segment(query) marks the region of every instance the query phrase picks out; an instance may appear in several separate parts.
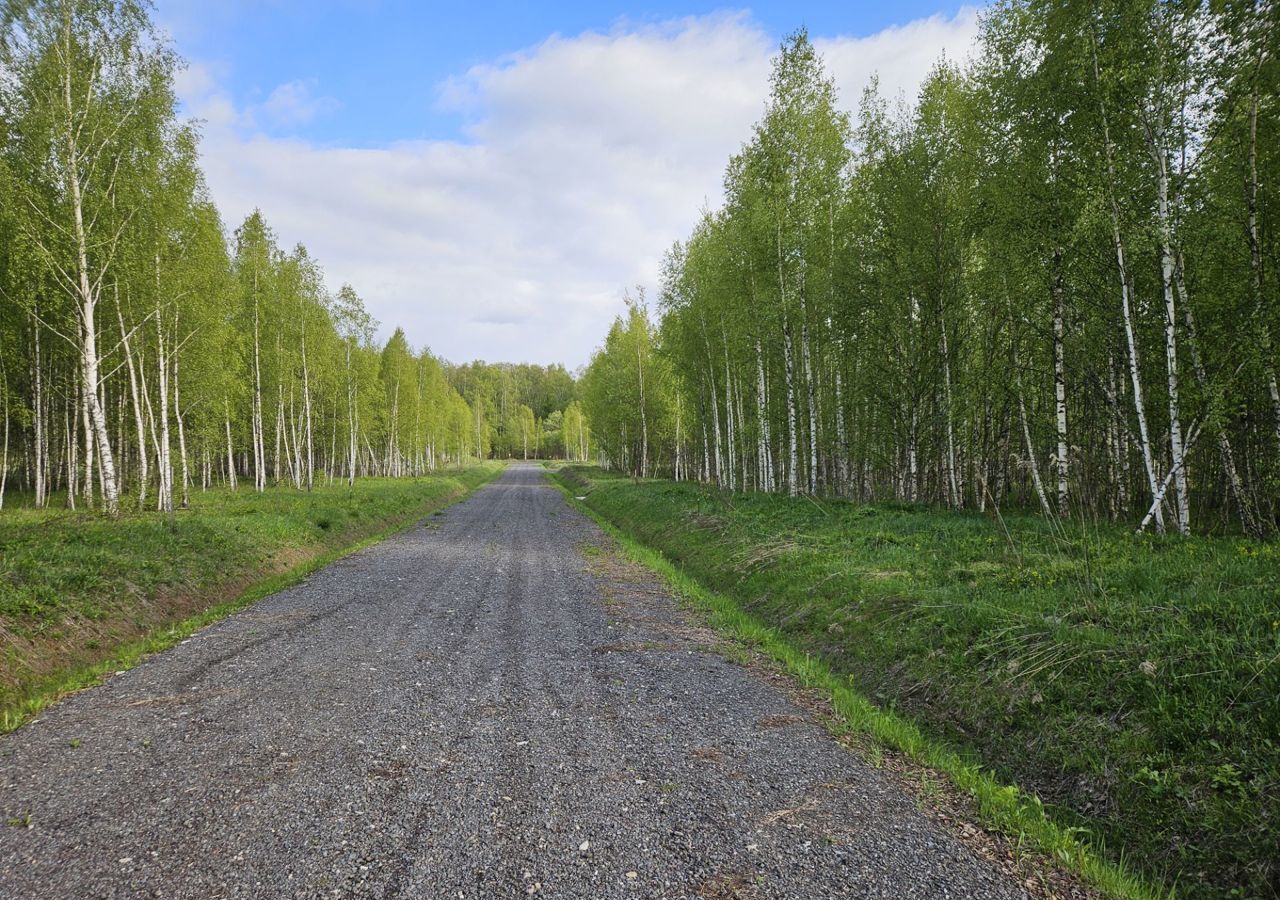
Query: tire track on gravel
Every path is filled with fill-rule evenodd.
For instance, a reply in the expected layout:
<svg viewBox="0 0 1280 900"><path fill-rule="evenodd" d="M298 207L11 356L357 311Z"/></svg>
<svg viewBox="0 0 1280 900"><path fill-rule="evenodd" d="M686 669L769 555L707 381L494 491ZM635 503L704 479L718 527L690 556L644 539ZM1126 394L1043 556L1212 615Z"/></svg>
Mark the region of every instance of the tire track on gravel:
<svg viewBox="0 0 1280 900"><path fill-rule="evenodd" d="M0 829L0 895L32 897L279 897L832 898L1022 897L1016 884L933 823L897 786L841 746L765 678L725 658L651 576L581 547L609 543L591 522L568 507L535 465L517 465L432 522L345 558L125 673L50 708L39 721L0 739L0 815L32 826Z"/></svg>

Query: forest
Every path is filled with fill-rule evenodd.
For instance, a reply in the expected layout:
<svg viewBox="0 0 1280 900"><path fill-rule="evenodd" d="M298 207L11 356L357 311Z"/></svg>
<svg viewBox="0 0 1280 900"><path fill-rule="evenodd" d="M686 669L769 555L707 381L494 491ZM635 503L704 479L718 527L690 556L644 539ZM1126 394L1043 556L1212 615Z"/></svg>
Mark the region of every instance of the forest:
<svg viewBox="0 0 1280 900"><path fill-rule="evenodd" d="M584 404L602 452L624 472L708 481L739 490L922 503L957 509L1030 508L1052 516L1113 520L1161 532L1274 533L1280 508L1280 398L1274 341L1280 326L1280 249L1274 191L1280 177L1280 14L1274 4L999 2L982 14L979 46L971 60L940 59L915 98L885 97L873 82L860 98L841 98L805 32L792 35L776 58L764 115L724 171L724 201L668 252L656 309L637 294L613 326L582 380Z"/></svg>
<svg viewBox="0 0 1280 900"><path fill-rule="evenodd" d="M227 836L308 804L325 792L281 793L322 773L378 806L377 779L397 779L381 822L419 824L359 859L350 893L378 891L369 861L396 863L385 893L442 867L412 857L441 834L464 837L458 885L482 891L479 847L520 861L494 895L540 891L531 860L555 852L546 872L612 873L622 897L671 880L672 865L620 856L581 821L614 835L628 808L691 816L634 842L696 867L742 849L693 846L759 823L743 873L697 872L716 896L866 841L878 861L909 832L931 835L908 863L950 874L958 856L932 842L957 832L1035 896L1228 897L1280 895L1280 625L1276 618L1280 558L1280 5L1149 0L1000 0L982 11L972 54L938 59L914 96L890 95L873 79L859 97L840 96L816 38L796 30L774 55L760 118L725 165L721 201L701 211L689 197L691 232L665 248L658 283L622 291L619 314L585 367L445 359L425 336L374 319L382 299L328 280L319 259L271 227L270 208L225 223L201 168L201 123L186 118L175 85L184 64L145 0L0 0L0 727L39 776L115 778L134 832L186 839L188 822L218 808L188 786L236 761L255 781L230 784ZM128 863L98 807L75 815L15 795L16 775L0 799L0 881L33 874L31 847L64 825L71 852L46 864L58 876L93 858L77 823L93 825L107 850L91 877ZM812 798L837 784L826 764L796 764L831 730L853 785L884 769L883 808L858 795L811 831ZM502 780L553 785L551 807L501 795L517 845L493 841L491 793ZM311 868L329 892L335 864L289 844L282 864L236 866L227 879ZM164 751L138 772L196 778L140 803L116 763ZM335 753L297 769L280 748L321 743ZM57 732L59 715L96 706L98 726ZM850 853L824 871L840 894L862 858ZM475 764L475 781L454 781L428 761ZM169 797L203 805L189 818L164 818ZM421 796L453 815L427 831ZM352 807L332 805L315 821L350 824ZM259 775L274 765L292 774L263 794ZM756 853L779 836L801 840L772 858ZM749 813L782 780L798 790ZM697 729L654 741L652 723ZM640 778L612 776L630 752ZM404 721L429 730L402 745ZM544 840L549 819L575 829ZM165 665L126 672L164 650ZM422 305L447 302L421 283ZM203 770L184 754L217 753Z"/></svg>
<svg viewBox="0 0 1280 900"><path fill-rule="evenodd" d="M383 342L362 297L348 284L331 291L319 263L302 244L286 249L257 210L228 235L200 171L198 125L180 117L173 79L182 62L152 24L148 5L137 2L63 4L5 4L0 64L0 481L0 507L7 492L33 507L174 509L213 485L258 490L282 483L299 489L361 477L419 475L445 464L490 456L587 458L591 444L572 376L561 366L448 363L396 330Z"/></svg>

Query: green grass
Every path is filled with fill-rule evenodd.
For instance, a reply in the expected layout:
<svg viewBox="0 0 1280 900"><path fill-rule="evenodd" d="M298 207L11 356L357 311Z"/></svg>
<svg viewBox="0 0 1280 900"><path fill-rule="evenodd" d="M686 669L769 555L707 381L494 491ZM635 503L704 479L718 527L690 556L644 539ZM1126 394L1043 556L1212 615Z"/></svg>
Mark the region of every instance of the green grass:
<svg viewBox="0 0 1280 900"><path fill-rule="evenodd" d="M584 468L568 468L558 475L598 515L659 555L648 562L670 566L677 583L799 675L829 691L852 726L939 769L976 796L988 821L1056 855L1116 896L1145 896L1143 888L1107 861L1138 864L1151 883L1176 884L1179 895L1198 897L1276 896L1280 886L1280 547L1237 539L1136 538L1118 529L1056 525L1028 515L993 521L986 516L904 507L737 495L664 481L637 482Z"/></svg>
<svg viewBox="0 0 1280 900"><path fill-rule="evenodd" d="M320 487L309 493L279 487L258 495L250 490L195 493L191 508L168 517L152 512L130 513L114 520L96 514L18 508L0 512L0 732L14 729L62 694L96 682L105 674L131 666L148 653L160 651L231 612L296 581L338 557L386 536L461 498L499 473L502 465L489 463L413 479L360 479L352 490L344 484Z"/></svg>

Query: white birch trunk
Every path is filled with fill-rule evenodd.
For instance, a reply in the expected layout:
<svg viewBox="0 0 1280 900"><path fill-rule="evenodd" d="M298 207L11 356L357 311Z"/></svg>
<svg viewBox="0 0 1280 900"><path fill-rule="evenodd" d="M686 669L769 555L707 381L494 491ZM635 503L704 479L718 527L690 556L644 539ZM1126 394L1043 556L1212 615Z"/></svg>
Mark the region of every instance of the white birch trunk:
<svg viewBox="0 0 1280 900"><path fill-rule="evenodd" d="M802 291L800 301L802 360L806 385L808 411L809 449L808 493L817 494L818 464L818 449L819 437L816 386L813 374L807 311L802 284Z"/></svg>
<svg viewBox="0 0 1280 900"><path fill-rule="evenodd" d="M37 315L33 312L31 317L33 336L33 400L34 486L34 506L39 509L44 508L47 502L47 445L46 400L44 396L40 328Z"/></svg>
<svg viewBox="0 0 1280 900"><path fill-rule="evenodd" d="M1040 475L1030 432L1023 393L1019 378L1018 385L1018 398L1020 419L1028 467L1032 480L1034 489L1040 502L1045 515L1049 518L1053 518L1053 509L1048 500Z"/></svg>
<svg viewBox="0 0 1280 900"><path fill-rule="evenodd" d="M787 291L783 258L781 221L777 220L776 225L777 272L779 287L779 297L782 315L782 327L784 339L784 368L786 385L789 451L788 482L788 494L793 497L799 494L798 477L798 446L794 362L791 327L788 314Z"/></svg>
<svg viewBox="0 0 1280 900"><path fill-rule="evenodd" d="M683 439L682 430L682 406L679 394L676 394L675 448L674 469L674 478L677 482L682 480L682 443Z"/></svg>
<svg viewBox="0 0 1280 900"><path fill-rule="evenodd" d="M1178 530L1185 535L1190 534L1190 516L1187 472L1180 414L1179 381L1177 352L1176 309L1174 286L1174 259L1172 247L1172 229L1170 208L1168 159L1162 140L1153 138L1151 151L1157 166L1157 221L1160 246L1162 284L1165 306L1165 343L1166 351L1170 440L1175 492L1174 496Z"/></svg>
<svg viewBox="0 0 1280 900"><path fill-rule="evenodd" d="M737 463L739 475L738 484L745 491L748 487L748 474L749 466L747 456L747 451L741 430L746 420L745 413L743 392L740 379L735 375L733 382L733 393L736 406L735 420L738 431L736 444L738 448L739 457Z"/></svg>
<svg viewBox="0 0 1280 900"><path fill-rule="evenodd" d="M302 328L301 356L303 377L303 390L305 425L305 446L306 450L305 467L305 482L307 491L311 491L314 486L314 457L312 408L306 340L305 321Z"/></svg>
<svg viewBox="0 0 1280 900"><path fill-rule="evenodd" d="M80 394L81 398L81 410L83 417L84 449L84 474L83 489L86 506L90 508L94 507L94 474L95 450L94 431L92 427L92 414L89 407L87 395L82 386ZM68 493L70 499L74 499L74 489Z"/></svg>
<svg viewBox="0 0 1280 900"><path fill-rule="evenodd" d="M842 370L842 360L837 359L834 374L836 410L837 440L839 457L837 469L839 484L836 491L843 496L849 496L849 444L845 413Z"/></svg>
<svg viewBox="0 0 1280 900"><path fill-rule="evenodd" d="M302 469L301 435L297 413L295 391L294 386L291 382L287 411L285 433L285 452L289 465L290 477L295 489L302 490L304 477Z"/></svg>
<svg viewBox="0 0 1280 900"><path fill-rule="evenodd" d="M724 385L726 414L728 470L728 485L731 491L736 489L736 450L734 412L734 404L732 388L732 377L726 332L722 328L722 336L724 343L725 377Z"/></svg>
<svg viewBox="0 0 1280 900"><path fill-rule="evenodd" d="M917 439L919 423L919 414L918 409L914 403L912 408L908 449L908 473L909 479L906 492L907 498L910 502L916 502L919 498L919 468Z"/></svg>
<svg viewBox="0 0 1280 900"><path fill-rule="evenodd" d="M78 488L77 471L78 462L77 449L78 432L76 428L77 417L81 415L83 404L80 398L78 385L73 398L68 400L64 408L64 437L66 492L65 507L71 510L76 509L76 496ZM76 409L72 411L73 404Z"/></svg>
<svg viewBox="0 0 1280 900"><path fill-rule="evenodd" d="M798 454L797 415L794 377L794 358L790 325L786 319L784 310L783 330L784 334L784 367L786 386L788 434L788 462L787 479L789 496L795 497L799 495L798 472L799 459Z"/></svg>
<svg viewBox="0 0 1280 900"><path fill-rule="evenodd" d="M157 509L162 512L173 513L173 492L172 488L173 476L170 435L168 367L164 329L159 301L157 298L156 318L158 391L160 412L159 420L158 459L158 470L159 480ZM159 260L157 255L157 283Z"/></svg>
<svg viewBox="0 0 1280 900"><path fill-rule="evenodd" d="M708 393L711 403L713 428L712 433L714 441L713 446L715 484L724 485L723 446L723 438L720 418L719 401L714 374L714 367L708 360ZM708 468L708 479L712 471Z"/></svg>
<svg viewBox="0 0 1280 900"><path fill-rule="evenodd" d="M640 340L636 339L637 368L639 392L640 411L642 430L642 441L640 467L639 471L642 478L648 476L648 446L649 436L647 418L647 407L644 376L643 357ZM647 330L647 320L644 326Z"/></svg>
<svg viewBox="0 0 1280 900"><path fill-rule="evenodd" d="M1146 528L1162 505L1166 494L1171 483L1176 477L1178 473L1178 467L1172 467L1165 475L1163 480L1157 487L1151 506L1137 528L1136 533L1141 534ZM1186 446L1188 449L1193 446L1200 432L1199 424L1193 421Z"/></svg>
<svg viewBox="0 0 1280 900"><path fill-rule="evenodd" d="M229 402L224 396L224 416L227 458L227 476L230 488L233 492L238 488L238 482L235 465L231 426L231 419L229 411Z"/></svg>
<svg viewBox="0 0 1280 900"><path fill-rule="evenodd" d="M351 348L352 339L348 338L346 342L346 360L348 404L348 486L353 488L356 472L358 449L357 426L357 400L356 387L352 371Z"/></svg>
<svg viewBox="0 0 1280 900"><path fill-rule="evenodd" d="M255 490L260 493L266 490L266 468L263 412L262 411L262 393L261 366L259 293L257 263L255 258L255 267L253 279L254 304L253 345L254 360L252 410L252 432L255 473Z"/></svg>
<svg viewBox="0 0 1280 900"><path fill-rule="evenodd" d="M81 342L79 346L83 393L93 434L101 460L104 503L107 512L114 517L119 513L118 483L105 414L98 393L100 380L96 325L97 290L91 281L88 254L88 238L85 230L79 152L76 141L77 130L74 125L71 78L70 25L69 12L64 41L64 71L63 86L67 117L66 128L67 169L65 175L73 221ZM91 480L85 485L90 497L92 493ZM86 466L91 465L92 454L86 454Z"/></svg>
<svg viewBox="0 0 1280 900"><path fill-rule="evenodd" d="M1220 423L1215 425L1222 464L1232 497L1235 501L1244 531L1254 537L1263 538L1263 531L1236 465L1234 450L1225 426ZM1196 324L1186 285L1182 255L1180 251L1177 255L1175 270L1175 283L1182 302L1183 314L1194 372L1202 393L1207 397L1212 397L1211 386L1199 347Z"/></svg>
<svg viewBox="0 0 1280 900"><path fill-rule="evenodd" d="M189 507L191 479L188 460L188 455L182 409L180 404L179 383L179 355L176 350L173 355L172 372L174 411L174 416L177 430L181 468L181 505L184 509Z"/></svg>
<svg viewBox="0 0 1280 900"><path fill-rule="evenodd" d="M1095 38L1092 58L1095 84L1098 91L1103 130L1103 142L1108 182L1107 191L1113 239L1121 291L1122 314L1128 353L1128 367L1133 390L1133 397L1139 429L1139 441L1149 488L1154 498L1159 488L1142 391L1138 353L1132 312L1131 287L1120 228L1120 210L1116 195L1116 175L1113 146L1110 138L1109 124L1099 71ZM1155 519L1158 531L1164 533L1163 510L1157 505Z"/></svg>
<svg viewBox="0 0 1280 900"><path fill-rule="evenodd" d="M283 393L283 384L277 381L277 403L275 419L273 460L272 465L272 483L278 486L282 479L283 466L281 452L283 432L285 427Z"/></svg>
<svg viewBox="0 0 1280 900"><path fill-rule="evenodd" d="M916 396L909 397L911 404L911 412L910 431L908 437L908 470L909 480L906 493L909 502L916 502L919 498L919 463L918 456L919 406ZM919 303L915 295L911 293L909 299L910 316L914 331L920 320Z"/></svg>
<svg viewBox="0 0 1280 900"><path fill-rule="evenodd" d="M757 367L757 406L758 428L758 461L762 490L773 491L774 485L772 463L770 456L770 433L766 394L766 382L761 342L758 337L755 343Z"/></svg>
<svg viewBox="0 0 1280 900"><path fill-rule="evenodd" d="M1065 304L1062 265L1063 250L1059 247L1054 252L1052 282L1054 353L1055 413L1057 436L1057 450L1056 457L1058 514L1064 518L1068 516L1069 452L1065 373Z"/></svg>
<svg viewBox="0 0 1280 900"><path fill-rule="evenodd" d="M131 344L129 332L126 328L117 294L116 301L117 317L122 336L122 347L124 351L129 381L135 424L138 458L138 473L139 477L138 502L140 510L145 505L149 479L149 456L146 446L146 435L142 404L139 396L138 375Z"/></svg>
<svg viewBox="0 0 1280 900"><path fill-rule="evenodd" d="M939 314L942 365L944 381L945 424L947 441L946 458L949 504L953 508L958 508L961 504L961 491L958 479L954 421L952 406L953 404L948 335L946 325L945 312L940 305Z"/></svg>

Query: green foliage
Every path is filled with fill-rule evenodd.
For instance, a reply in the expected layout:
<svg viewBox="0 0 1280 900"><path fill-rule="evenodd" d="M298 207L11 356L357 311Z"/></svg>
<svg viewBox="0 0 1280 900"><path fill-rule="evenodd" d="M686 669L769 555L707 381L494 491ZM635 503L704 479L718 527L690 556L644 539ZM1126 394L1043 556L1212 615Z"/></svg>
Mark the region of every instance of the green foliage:
<svg viewBox="0 0 1280 900"><path fill-rule="evenodd" d="M927 771L943 775L975 799L981 820L1008 836L1020 850L1049 857L1053 864L1078 873L1105 896L1127 900L1147 900L1174 895L1135 875L1125 863L1108 861L1078 827L1063 826L1050 819L1039 799L997 779L970 755L924 733L918 725L897 712L879 708L851 685L849 679L836 673L823 659L799 648L778 630L749 613L731 595L711 590L658 550L639 542L571 494L579 490L591 491L593 483L602 477L598 471L561 468L558 478L570 501L584 510L619 541L627 555L663 576L680 597L705 613L713 627L778 664L805 687L829 696L835 715L827 726L871 738L875 743L866 749L869 759L878 765L882 747L903 753ZM744 647L737 647L744 665L756 658Z"/></svg>
<svg viewBox="0 0 1280 900"><path fill-rule="evenodd" d="M0 653L6 661L0 681L0 710L11 726L20 723L19 710L33 711L70 683L84 680L76 673L84 666L98 674L120 668L97 665L137 646L158 650L175 623L193 614L201 625L211 621L206 612L217 606L223 615L238 598L258 599L264 592L245 593L247 584L281 587L280 579L301 566L331 559L361 542L441 508L494 477L502 467L490 463L413 478L359 480L353 489L342 485L301 492L282 489L262 493L219 491L196 495L192 507L171 517L152 512L134 512L113 520L89 514L20 509L0 516Z"/></svg>
<svg viewBox="0 0 1280 900"><path fill-rule="evenodd" d="M1047 3L1008 0L983 12L979 51L966 67L940 60L912 104L887 102L871 83L852 122L806 33L789 36L776 57L765 114L725 169L725 206L708 214L666 260L655 346L673 385L666 413L680 426L657 431L648 454L657 471L729 487L986 509L994 504L1139 522L1151 511L1157 529L1239 530L1259 538L1275 530L1280 508L1280 400L1273 340L1277 331L1275 198L1280 60L1269 49L1277 24L1275 6ZM648 410L616 400L630 379L613 347L624 338L615 324L600 354L613 361L588 409L609 461L631 472L646 469L635 443Z"/></svg>
<svg viewBox="0 0 1280 900"><path fill-rule="evenodd" d="M565 436L562 431L566 409L578 402L578 386L573 377L562 365L509 364L475 361L468 364L446 366L448 381L468 402L474 411L474 428L487 453L497 458L559 458L565 454Z"/></svg>
<svg viewBox="0 0 1280 900"><path fill-rule="evenodd" d="M636 302L627 297L627 315L616 319L608 333L604 346L594 354L582 380L582 409L591 424L591 430L599 447L609 459L626 471L643 477L656 469L656 455L659 447L670 443L674 412L672 378L666 360L656 352L657 339L641 292Z"/></svg>
<svg viewBox="0 0 1280 900"><path fill-rule="evenodd" d="M396 330L383 347L361 297L347 284L332 296L319 265L301 244L285 251L257 209L235 230L230 246L198 165L198 128L178 118L173 76L181 62L151 21L149 4L124 0L32 0L5 5L0 22L0 419L0 499L17 488L19 504L45 508L55 492L67 506L172 510L216 484L235 487L246 478L258 492L286 481L299 489L370 475L416 476L490 453L489 436L471 426L482 418L449 384L444 364ZM545 372L537 402L546 406L574 388L563 368Z"/></svg>
<svg viewBox="0 0 1280 900"><path fill-rule="evenodd" d="M880 707L898 712L1004 778L1033 791L1062 826L1085 828L1098 842L1194 896L1263 894L1276 876L1280 808L1273 795L1280 778L1280 638L1275 611L1280 600L1280 550L1241 539L1138 539L1108 526L1051 523L1025 514L1002 518L901 507L733 494L665 481L632 482L587 469L566 469L589 507L664 556L699 583L724 593L798 649L819 659Z"/></svg>

